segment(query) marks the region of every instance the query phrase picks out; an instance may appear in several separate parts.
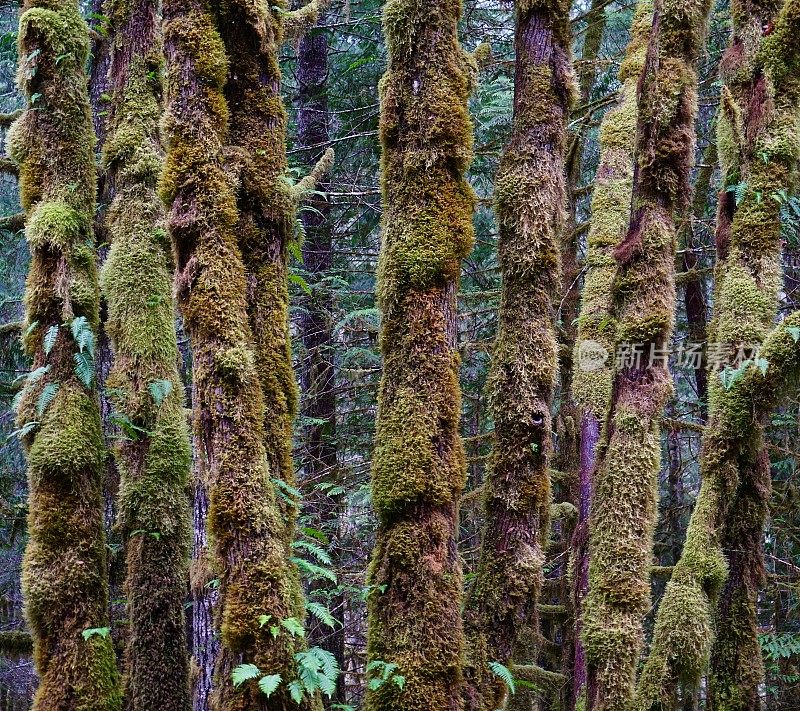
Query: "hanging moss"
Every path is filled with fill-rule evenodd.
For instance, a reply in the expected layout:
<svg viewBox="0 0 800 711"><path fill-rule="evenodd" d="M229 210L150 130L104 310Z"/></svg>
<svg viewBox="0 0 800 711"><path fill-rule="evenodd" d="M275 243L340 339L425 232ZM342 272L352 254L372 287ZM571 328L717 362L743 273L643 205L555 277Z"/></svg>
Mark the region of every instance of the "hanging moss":
<svg viewBox="0 0 800 711"><path fill-rule="evenodd" d="M584 638L594 697L592 707L599 710L625 708L632 702L636 667L643 641L642 622L649 605L652 540L657 510L657 477L660 466L660 439L658 423L671 389L671 378L664 355L670 341L676 297L674 272L675 234L674 212L687 204L689 171L693 160L697 86L694 63L701 50L711 1L687 3L674 0L656 0L653 10L653 21L639 87L635 175L630 226L613 253L618 268L612 284L613 311L616 321L616 344L640 344L641 361L619 364L613 380L612 399L599 458L590 524L589 590L584 621Z"/></svg>
<svg viewBox="0 0 800 711"><path fill-rule="evenodd" d="M421 3L414 0L389 0L384 9L384 27L390 63L381 83L382 184L384 199L384 231L378 271L378 297L383 314L381 340L384 360L372 477L373 500L380 524L369 573L368 659L397 665L397 674L406 678L404 688L390 682L368 692L364 707L370 711L443 711L460 708L463 643L460 603L462 585L461 564L456 550L457 498L464 485L465 465L458 429L460 406L455 320L456 290L461 261L472 245L474 196L463 175L472 156L472 131L466 104L476 74L473 60L459 47L456 28L461 9L459 1L443 0Z"/></svg>
<svg viewBox="0 0 800 711"><path fill-rule="evenodd" d="M191 461L180 377L177 370L178 354L171 289L172 262L163 206L155 190L163 163L159 131L162 57L156 3L152 0L136 0L128 4L108 2L105 9L113 27L110 75L113 95L103 158L114 197L108 213L108 229L112 244L101 274L101 284L108 310L106 329L113 342L114 364L106 383L116 415L134 427L114 448L120 479L120 528L126 537L127 575L125 586L130 627L125 654L125 698L128 711L187 711L191 708L184 604L190 537L188 479Z"/></svg>
<svg viewBox="0 0 800 711"><path fill-rule="evenodd" d="M102 478L103 446L96 393L89 381L79 379L74 358L79 349L70 327L77 318L85 331L97 328L98 288L92 245L91 223L95 205L94 143L84 68L89 48L88 31L75 0L28 1L24 3L19 30L19 84L30 104L9 133L9 151L20 166L21 198L31 224L28 233L31 261L25 296L26 315L25 346L35 368L47 367L47 373L25 388L19 411L19 423L31 430L23 439L28 453L29 492L28 543L24 556L22 578L27 620L32 633L34 658L40 681L33 704L34 711L114 711L121 703L114 653L109 634L83 635L86 630L108 627L108 590L103 523Z"/></svg>
<svg viewBox="0 0 800 711"><path fill-rule="evenodd" d="M560 295L560 246L565 219L564 157L567 119L574 90L569 44L569 2L548 3L517 2L517 87L511 140L503 156L496 183L497 218L500 230L499 252L503 278L499 332L495 343L490 389L496 441L490 477L486 484L486 518L477 578L467 600L465 616L467 647L465 709L492 711L500 707L507 692L505 685L489 668L490 661L509 666L520 629L530 621L538 629L535 610L543 576L544 550L549 532L550 506L551 409L558 357L554 310Z"/></svg>
<svg viewBox="0 0 800 711"><path fill-rule="evenodd" d="M775 401L780 367L766 344L760 357L769 362L767 377L757 377L752 366L742 379L727 390L715 369L710 380L710 422L704 435L701 465L703 484L689 526L683 553L669 583L657 617L653 646L638 687L638 707L644 710L667 708L675 697L678 683L696 687L706 667L712 646L714 660L709 678L709 694L715 709L730 711L754 708L763 674L754 607L762 576L761 539L770 487L768 462L764 461L762 420ZM719 129L719 144L725 186L747 183L738 206L723 193L717 230L717 242L720 259L711 340L726 348L725 360L731 362L739 346L763 343L775 317L780 282L780 205L768 196L792 187L800 148L796 122L800 85L797 78L767 69L777 60L771 38L761 41L762 30L771 18L774 4L735 3L731 8L735 22L733 42L721 64L725 85ZM800 30L800 3L788 2L775 25L779 35ZM780 65L797 61L795 43L787 42ZM737 573L722 590L728 573L728 558ZM723 589L715 626L714 607ZM778 331L776 341L786 340Z"/></svg>
<svg viewBox="0 0 800 711"><path fill-rule="evenodd" d="M633 187L634 153L637 119L637 84L644 66L648 35L652 26L652 0L639 0L631 31L631 37L620 72L620 78L623 82L618 105L606 114L600 128L600 162L595 178L595 185L592 197L592 219L588 238L587 269L584 284L574 358L576 364L572 384L572 394L579 405L601 422L605 417L611 400L614 349L616 344L616 325L612 311L612 289L616 268L613 252L625 235L630 221L630 207Z"/></svg>

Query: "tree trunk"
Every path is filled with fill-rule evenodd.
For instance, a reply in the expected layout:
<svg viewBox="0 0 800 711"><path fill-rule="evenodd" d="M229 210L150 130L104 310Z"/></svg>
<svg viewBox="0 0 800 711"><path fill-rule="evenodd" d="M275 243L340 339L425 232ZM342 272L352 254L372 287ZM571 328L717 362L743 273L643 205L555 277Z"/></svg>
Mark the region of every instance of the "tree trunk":
<svg viewBox="0 0 800 711"><path fill-rule="evenodd" d="M119 526L126 540L127 575L125 583L129 628L125 658L125 702L127 711L188 711L190 704L187 644L184 613L190 533L187 488L191 457L178 364L178 352L171 292L173 266L166 233L164 209L156 191L163 157L159 134L161 85L158 76L162 58L160 51L160 24L154 0L139 0L122 8L111 2L106 10L113 28L109 74L112 99L109 128L103 154L108 186L113 199L107 218L111 247L101 273L101 285L108 309L106 328L113 342L114 363L107 381L120 433L114 452L120 473Z"/></svg>
<svg viewBox="0 0 800 711"><path fill-rule="evenodd" d="M565 221L564 149L574 79L571 66L568 2L555 2L544 8L530 8L525 2L517 5L514 119L511 140L503 156L496 184L497 214L500 231L499 251L503 282L499 329L493 357L490 391L495 429L493 462L486 486L486 520L476 581L468 596L465 614L468 655L466 665L465 710L492 711L500 707L507 692L504 682L489 669L492 662L509 665L522 626L531 624L534 636L539 632L536 607L542 583L545 545L549 534L551 498L549 472L552 449L551 410L558 360L555 314L561 291L560 245Z"/></svg>
<svg viewBox="0 0 800 711"><path fill-rule="evenodd" d="M472 247L474 195L463 175L472 158L472 130L466 105L477 68L457 42L460 3L449 0L390 0L383 15L390 63L382 82L381 126L384 208L384 233L378 272L378 294L382 312L381 341L384 369L378 397L379 406L371 488L379 526L368 578L369 598L368 657L371 677L380 685L367 691L366 711L449 711L461 708L461 668L464 645L461 618L462 573L457 547L458 497L464 486L465 460L458 429L460 412L456 317L456 296L461 261ZM385 673L391 678L379 684Z"/></svg>
<svg viewBox="0 0 800 711"><path fill-rule="evenodd" d="M613 381L611 405L597 462L596 486L590 522L590 583L584 619L584 637L591 680L596 686L590 707L600 710L625 708L632 702L636 668L643 641L642 620L649 606L653 535L657 510L657 478L661 460L659 421L673 386L667 360L676 303L675 268L676 230L673 213L687 203L689 192L689 174L694 155L694 126L697 104L697 80L694 64L702 49L710 0L687 7L669 0L656 0L646 59L639 86L636 156L630 226L624 239L613 252L618 269L612 285L613 308L617 320L616 341L627 355L617 366Z"/></svg>
<svg viewBox="0 0 800 711"><path fill-rule="evenodd" d="M264 400L249 313L247 277L237 237L237 204L231 172L223 167L223 147L227 141L228 108L222 91L229 70L225 48L206 0L167 0L164 4L164 29L168 74L168 108L165 120L169 149L160 191L170 207L168 221L177 263L176 291L192 346L196 394L196 425L202 444L201 454L208 463L209 527L219 579L219 604L214 617L221 634L221 649L217 664L212 707L217 711L258 711L296 707L288 698L287 684L296 678L295 659L296 639L283 623L297 617L299 584L287 555L286 528L270 477L264 434ZM269 697L259 689L256 678L234 688L231 672L240 664L253 664L265 675L281 674L281 689ZM277 636L269 628L278 626Z"/></svg>
<svg viewBox="0 0 800 711"><path fill-rule="evenodd" d="M26 235L32 256L27 285L25 345L36 374L28 379L18 413L29 461L29 538L23 565L23 586L40 684L32 707L36 711L119 710L121 702L116 663L108 625L108 592L102 498L103 444L94 369L99 311L98 287L92 236L96 194L94 143L85 67L89 51L89 33L74 0L25 1L19 29L20 89L28 96L29 108L13 126L7 139L12 156L20 165L21 202L28 215Z"/></svg>
<svg viewBox="0 0 800 711"><path fill-rule="evenodd" d="M731 565L732 581L726 584L720 609L726 614L717 617L718 634L709 682L709 706L717 711L759 708L758 688L763 672L754 612L761 573L761 538L770 486L768 464L763 461L763 419L775 403L783 367L777 361L792 354L771 353L772 344L767 340L759 358L769 362L764 373L754 365L733 375L733 361L739 348L761 343L773 325L780 282L780 228L779 203L761 199L789 186L797 159L797 142L786 141L788 126L794 124L800 93L800 81L789 67L798 64L797 43L789 39L800 31L800 17L797 0L788 1L773 28L752 4L734 7L736 23L733 43L720 66L728 86L724 87L718 129L718 145L725 181L747 181L737 206L737 188L721 193L716 236L719 263L712 340L722 347L716 362L710 362L709 397L710 421L704 434L701 467L704 481L689 524L684 550L669 583L657 617L652 648L639 684L640 709L649 711L674 698L678 679L697 686L706 666L712 642L712 612ZM677 648L691 650L691 654L673 655ZM769 26L771 35L761 41L761 32ZM692 626L677 623L686 619L696 620ZM734 379L724 384L720 372ZM770 337L780 340L782 328ZM768 95L776 96L774 104L766 100Z"/></svg>
<svg viewBox="0 0 800 711"><path fill-rule="evenodd" d="M316 196L308 201L312 209L301 212L305 235L302 247L303 262L311 292L300 322L300 337L303 347L302 380L304 397L302 413L309 423L305 425L304 481L313 486L323 482L342 487L338 463L336 432L336 376L334 364L335 349L332 316L334 304L333 292L325 279L330 276L334 258L330 203L326 197ZM297 74L298 88L297 147L315 147L304 152L304 162L310 170L321 159L330 138L328 104L328 38L320 20L319 29L313 29L302 38L299 44ZM310 596L318 595L331 611L335 626L332 630L315 621L310 621L309 637L311 645L318 645L333 654L342 670L345 666L344 593L332 594L336 586L323 580L313 583ZM316 492L306 506L306 514L313 515L314 526L324 531L330 542L329 550L336 566L340 549L339 536L344 515L344 495ZM336 692L330 698L331 703L345 704L345 677L342 673L337 680ZM324 193L329 187L328 180L322 180L317 188Z"/></svg>

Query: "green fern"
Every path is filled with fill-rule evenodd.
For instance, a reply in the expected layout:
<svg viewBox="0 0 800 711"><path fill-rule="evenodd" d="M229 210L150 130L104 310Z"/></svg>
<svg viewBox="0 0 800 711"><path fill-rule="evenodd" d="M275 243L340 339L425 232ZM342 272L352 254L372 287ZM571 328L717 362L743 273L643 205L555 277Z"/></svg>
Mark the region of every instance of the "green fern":
<svg viewBox="0 0 800 711"><path fill-rule="evenodd" d="M514 678L512 672L507 667L496 661L491 661L488 665L493 674L502 680L506 685L509 691L513 696L516 692L516 687Z"/></svg>
<svg viewBox="0 0 800 711"><path fill-rule="evenodd" d="M328 608L321 604L313 602L307 602L306 607L307 611L320 621L323 624L332 629L336 629L336 621Z"/></svg>
<svg viewBox="0 0 800 711"><path fill-rule="evenodd" d="M261 671L255 664L241 664L234 668L231 675L232 681L235 687L241 686L241 685L250 680L258 679L261 675Z"/></svg>
<svg viewBox="0 0 800 711"><path fill-rule="evenodd" d="M258 684L259 689L268 697L276 691L282 680L280 674L274 674L272 675L266 675L259 679Z"/></svg>
<svg viewBox="0 0 800 711"><path fill-rule="evenodd" d="M37 414L40 420L48 406L52 403L60 388L60 383L48 383L43 388L39 396L36 407Z"/></svg>
<svg viewBox="0 0 800 711"><path fill-rule="evenodd" d="M173 385L172 381L165 379L161 379L152 382L148 384L148 390L157 408L160 407L164 400L169 396L172 391Z"/></svg>
<svg viewBox="0 0 800 711"><path fill-rule="evenodd" d="M46 332L43 339L43 349L45 354L49 355L53 348L58 337L59 327L58 325L51 325Z"/></svg>
<svg viewBox="0 0 800 711"><path fill-rule="evenodd" d="M324 565L332 565L332 560L325 550L313 543L306 541L296 541L292 543L292 548L303 550L309 553L321 563Z"/></svg>

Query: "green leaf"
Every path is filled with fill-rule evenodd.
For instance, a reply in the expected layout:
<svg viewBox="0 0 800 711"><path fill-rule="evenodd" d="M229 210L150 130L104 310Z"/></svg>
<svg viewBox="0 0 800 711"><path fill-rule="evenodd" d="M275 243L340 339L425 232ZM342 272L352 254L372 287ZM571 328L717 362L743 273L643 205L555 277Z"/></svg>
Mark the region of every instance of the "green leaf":
<svg viewBox="0 0 800 711"><path fill-rule="evenodd" d="M306 609L323 624L332 629L335 629L336 625L336 621L327 607L319 603L311 602L306 602Z"/></svg>
<svg viewBox="0 0 800 711"><path fill-rule="evenodd" d="M792 336L795 343L797 343L800 338L800 327L787 327L787 332Z"/></svg>
<svg viewBox="0 0 800 711"><path fill-rule="evenodd" d="M47 365L46 366L42 366L30 372L26 377L26 384L30 385L38 382L49 370L51 366Z"/></svg>
<svg viewBox="0 0 800 711"><path fill-rule="evenodd" d="M304 574L313 580L320 579L325 579L335 584L337 580L336 574L332 571L326 568L314 564L304 559L296 557L291 557L290 561L294 563L300 570Z"/></svg>
<svg viewBox="0 0 800 711"><path fill-rule="evenodd" d="M762 374L762 376L766 377L769 365L769 360L761 358L756 358L754 362Z"/></svg>
<svg viewBox="0 0 800 711"><path fill-rule="evenodd" d="M82 631L83 640L87 640L94 636L99 636L103 638L107 638L110 637L110 633L111 631L109 627L103 627L99 628L92 628L86 629Z"/></svg>
<svg viewBox="0 0 800 711"><path fill-rule="evenodd" d="M278 626L270 626L269 631L273 638L277 638L279 636L280 632L280 627Z"/></svg>
<svg viewBox="0 0 800 711"><path fill-rule="evenodd" d="M157 408L160 407L163 402L169 395L172 391L173 385L172 381L167 379L162 379L151 382L147 387Z"/></svg>
<svg viewBox="0 0 800 711"><path fill-rule="evenodd" d="M14 431L7 437L6 441L10 440L10 439L15 437L19 439L22 439L35 429L40 423L37 421L29 421L20 428Z"/></svg>
<svg viewBox="0 0 800 711"><path fill-rule="evenodd" d="M368 685L369 690L373 691L378 689L385 683L383 679L378 678L374 678L369 680Z"/></svg>
<svg viewBox="0 0 800 711"><path fill-rule="evenodd" d="M258 683L259 689L268 697L276 691L282 679L279 674L274 674L272 675L266 675L261 678Z"/></svg>
<svg viewBox="0 0 800 711"><path fill-rule="evenodd" d="M59 325L51 325L46 332L43 341L43 348L46 355L49 355L56 342L59 330Z"/></svg>
<svg viewBox="0 0 800 711"><path fill-rule="evenodd" d="M392 682L400 688L400 690L403 690L405 685L406 681L405 677L400 675L394 675L392 678Z"/></svg>
<svg viewBox="0 0 800 711"><path fill-rule="evenodd" d="M496 661L491 661L488 665L493 674L502 680L506 685L509 691L513 696L516 692L516 688L513 675L511 671L507 667Z"/></svg>
<svg viewBox="0 0 800 711"><path fill-rule="evenodd" d="M292 548L304 550L309 553L321 563L325 565L332 565L332 560L325 550L313 543L305 541L296 541L292 543Z"/></svg>
<svg viewBox="0 0 800 711"><path fill-rule="evenodd" d="M289 683L288 686L291 698L298 704L302 702L304 694L303 687L299 681L296 680Z"/></svg>
<svg viewBox="0 0 800 711"><path fill-rule="evenodd" d="M308 295L312 295L312 290L310 286L305 279L301 276L297 274L289 273L288 278L289 282L293 283L299 286L303 292Z"/></svg>
<svg viewBox="0 0 800 711"><path fill-rule="evenodd" d="M295 637L305 637L305 629L300 621L293 617L289 617L281 621L280 625L288 631Z"/></svg>
<svg viewBox="0 0 800 711"><path fill-rule="evenodd" d="M231 675L232 681L235 687L241 686L245 682L259 678L261 675L261 671L255 664L241 664L234 668Z"/></svg>
<svg viewBox="0 0 800 711"><path fill-rule="evenodd" d="M75 368L75 372L78 378L87 389L91 387L94 380L95 374L94 362L92 357L87 353L79 352L74 354Z"/></svg>
<svg viewBox="0 0 800 711"><path fill-rule="evenodd" d="M82 316L73 319L71 323L71 331L81 353L85 350L93 357L95 350L95 337L91 327L86 317Z"/></svg>
<svg viewBox="0 0 800 711"><path fill-rule="evenodd" d="M272 618L272 617L273 616L264 614L265 615L260 615L258 619L259 622L259 626L263 628Z"/></svg>
<svg viewBox="0 0 800 711"><path fill-rule="evenodd" d="M49 383L44 386L39 396L36 407L37 414L40 419L47 408L52 402L60 388L60 383Z"/></svg>

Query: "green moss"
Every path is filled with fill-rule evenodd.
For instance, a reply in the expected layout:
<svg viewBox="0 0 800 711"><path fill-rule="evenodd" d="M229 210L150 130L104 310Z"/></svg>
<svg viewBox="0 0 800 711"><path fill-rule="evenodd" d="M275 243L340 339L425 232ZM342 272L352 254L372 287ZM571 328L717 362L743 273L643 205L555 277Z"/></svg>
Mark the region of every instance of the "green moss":
<svg viewBox="0 0 800 711"><path fill-rule="evenodd" d="M650 574L661 449L658 423L672 387L667 363L659 359L647 364L649 352L664 353L670 343L676 300L674 261L676 237L674 213L686 203L690 167L693 160L697 86L693 64L702 44L710 1L683 3L665 0L661 5L658 21L650 30L640 14L637 23L638 31L649 35L648 54L658 54L642 68L639 90L635 154L637 169L632 193L630 222L613 252L618 267L612 283L610 309L616 324L615 343L641 347L643 353L641 365L622 365L614 376L613 397L595 472L595 488L590 521L590 568L583 636L589 668L596 681L593 707L599 711L630 707L633 701L636 668L643 641L642 622L650 604ZM641 52L643 37L634 36L631 52ZM602 420L604 411L594 415Z"/></svg>
<svg viewBox="0 0 800 711"><path fill-rule="evenodd" d="M471 246L474 197L462 174L471 159L472 133L466 103L474 80L475 62L458 46L456 28L460 8L457 3L393 0L384 7L384 27L389 53L389 67L381 83L382 181L385 205L382 247L378 271L378 298L383 312L381 342L384 360L372 477L373 498L381 526L368 576L377 592L369 598L368 659L395 663L407 682L402 691L387 684L368 693L365 708L371 710L424 708L441 711L459 706L463 643L460 613L461 569L454 551L457 522L456 498L464 480L464 455L458 432L459 409L458 362L451 336L455 289L462 259Z"/></svg>
<svg viewBox="0 0 800 711"><path fill-rule="evenodd" d="M248 279L275 278L270 270L272 242L260 242L255 220L277 220L281 230L288 229L284 208L291 190L279 186L270 161L281 160L283 135L262 154L245 150L242 135L260 141L275 134L263 131L263 111L282 110L281 104L262 93L247 93L239 106L235 76L251 81L254 64L271 80L278 65L255 48L272 51L273 34L264 46L258 32L273 32L277 8L262 16L263 6L252 2L225 2L213 10L205 1L187 7L183 0L166 0L164 6L169 104L163 125L168 141L167 160L159 189L170 204L168 223L177 260L179 302L192 345L198 412L196 427L210 463L208 478L210 498L209 529L221 582L218 619L223 647L217 664L213 706L220 711L242 711L262 706L264 697L255 682L234 689L230 675L238 663L253 663L266 672L280 674L284 682L270 700L289 706L288 682L296 676L293 655L298 645L288 633L275 637L258 620L264 613L279 619L304 617L299 575L289 562L287 533L295 524L284 519L270 479L291 476L291 471L276 471L265 423L284 414L270 411L262 378L264 342L285 344L286 319L274 311L271 299L286 303L285 270L277 295L248 287ZM231 164L241 169L239 194L249 196L246 207L237 203L232 174L223 169L223 146L233 146ZM219 33L219 29L234 29L240 45L224 44L232 39ZM318 698L305 699L300 708L318 709ZM226 52L238 70L228 78ZM212 53L207 60L198 49Z"/></svg>
<svg viewBox="0 0 800 711"><path fill-rule="evenodd" d="M674 698L678 681L696 686L708 663L709 652L713 649L712 672L709 677L709 694L715 707L729 711L753 707L762 675L754 605L759 585L761 535L767 508L761 500L769 485L758 479L760 453L763 449L762 419L769 413L793 369L796 356L781 326L764 343L760 356L770 363L765 377L753 366L727 390L713 370L710 382L710 420L704 435L701 467L704 482L688 527L686 543L658 612L653 643L638 689L637 708L646 711L665 708L665 699ZM761 27L760 8L738 4L734 8L734 43L722 64L725 81L718 140L726 185L746 184L726 234L718 234L718 244L729 238L728 256L718 269L712 339L733 355L739 346L763 342L773 324L781 282L779 204L765 197L792 186L798 153L797 142L785 133L786 121L796 122L798 82L781 71L771 34L764 39L752 29ZM716 619L718 642L712 635L712 612L727 576L727 556L742 556L748 561L735 567L750 571L725 587L726 612ZM797 19L799 2L786 3L775 26L784 29ZM778 100L761 105L755 115L750 113L752 91L763 81L762 90ZM788 43L786 61L795 61L796 43Z"/></svg>

